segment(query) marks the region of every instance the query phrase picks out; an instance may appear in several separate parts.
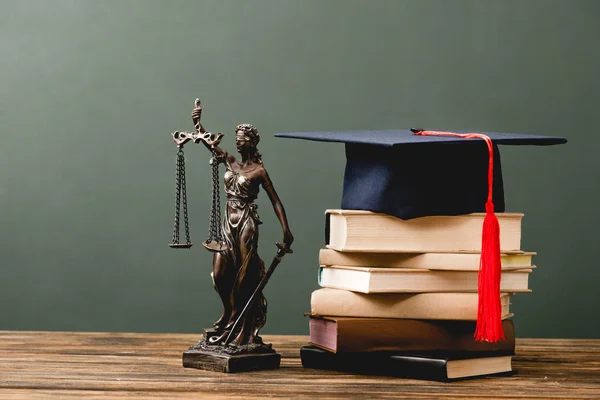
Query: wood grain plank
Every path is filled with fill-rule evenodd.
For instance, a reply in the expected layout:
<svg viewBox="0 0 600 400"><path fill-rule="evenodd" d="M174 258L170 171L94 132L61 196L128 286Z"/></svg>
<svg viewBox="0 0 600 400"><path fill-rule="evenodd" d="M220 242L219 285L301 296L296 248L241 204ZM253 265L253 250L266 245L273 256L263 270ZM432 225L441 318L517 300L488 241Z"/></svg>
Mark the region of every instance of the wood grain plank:
<svg viewBox="0 0 600 400"><path fill-rule="evenodd" d="M430 398L457 399L468 397L492 399L522 398L567 399L600 398L600 340L534 339L517 339L517 355L512 363L518 374L510 377L492 377L456 382L450 384L383 377L373 377L302 368L299 357L299 348L307 342L307 336L264 336L282 355L282 367L276 370L252 372L240 374L226 374L181 368L181 353L195 343L200 335L176 334L37 332L0 331L0 398L17 399L35 399L84 397L93 399L118 398L187 398L195 396L230 399L237 398L296 397L337 399L354 397L403 398L425 399Z"/></svg>

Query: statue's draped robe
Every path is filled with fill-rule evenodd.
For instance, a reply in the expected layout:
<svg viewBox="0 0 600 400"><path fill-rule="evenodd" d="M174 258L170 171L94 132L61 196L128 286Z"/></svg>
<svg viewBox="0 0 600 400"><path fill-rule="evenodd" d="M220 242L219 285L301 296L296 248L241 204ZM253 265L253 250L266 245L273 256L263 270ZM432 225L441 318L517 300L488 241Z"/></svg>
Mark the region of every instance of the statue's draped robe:
<svg viewBox="0 0 600 400"><path fill-rule="evenodd" d="M222 233L227 249L224 253L235 270L235 279L231 293L234 310L241 311L260 282L265 273L264 264L258 254L258 226L260 222L255 201L259 192L259 183L251 180L241 173L234 171L228 161L225 161L226 171L224 178L225 193L227 202L225 214L222 223ZM244 316L243 329L250 333L250 340L254 341L259 340L258 332L266 323L267 302L263 294L259 293L251 308L247 310ZM242 256L241 251L242 245L246 250L245 256Z"/></svg>

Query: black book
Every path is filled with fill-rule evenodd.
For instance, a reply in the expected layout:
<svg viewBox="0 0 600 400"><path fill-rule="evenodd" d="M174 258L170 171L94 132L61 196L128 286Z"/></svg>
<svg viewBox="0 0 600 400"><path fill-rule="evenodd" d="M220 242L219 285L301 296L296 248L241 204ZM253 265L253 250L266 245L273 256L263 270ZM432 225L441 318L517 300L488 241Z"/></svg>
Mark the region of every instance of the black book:
<svg viewBox="0 0 600 400"><path fill-rule="evenodd" d="M443 353L379 352L357 353L331 353L313 346L303 346L300 352L303 367L308 368L338 371L369 375L382 375L434 381L451 381L478 376L502 374L506 375L512 372L511 361L513 352L501 351L483 353L479 352L475 353L464 352L452 354L447 352Z"/></svg>

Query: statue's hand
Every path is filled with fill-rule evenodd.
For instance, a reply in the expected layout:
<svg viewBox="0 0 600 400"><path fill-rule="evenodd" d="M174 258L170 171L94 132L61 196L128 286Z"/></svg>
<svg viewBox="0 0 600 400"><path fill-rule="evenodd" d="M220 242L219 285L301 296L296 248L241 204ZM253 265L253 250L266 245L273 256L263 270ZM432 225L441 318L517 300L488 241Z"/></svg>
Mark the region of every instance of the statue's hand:
<svg viewBox="0 0 600 400"><path fill-rule="evenodd" d="M294 240L294 238L290 230L288 229L284 229L284 237L282 243L277 242L276 245L279 249L279 251L282 255L288 253L293 253L291 246Z"/></svg>
<svg viewBox="0 0 600 400"><path fill-rule="evenodd" d="M275 246L276 245L278 249L277 253L277 257L282 257L286 254L294 253L293 252L293 251L287 244L283 243L275 242Z"/></svg>
<svg viewBox="0 0 600 400"><path fill-rule="evenodd" d="M285 244L287 248L290 248L294 240L294 236L292 235L291 231L287 230L285 230L284 233L283 243Z"/></svg>

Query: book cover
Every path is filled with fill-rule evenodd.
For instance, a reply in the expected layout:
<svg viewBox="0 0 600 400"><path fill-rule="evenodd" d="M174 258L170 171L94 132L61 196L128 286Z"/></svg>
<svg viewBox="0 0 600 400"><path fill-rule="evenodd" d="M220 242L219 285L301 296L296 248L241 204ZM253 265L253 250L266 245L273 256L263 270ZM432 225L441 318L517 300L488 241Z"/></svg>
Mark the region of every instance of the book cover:
<svg viewBox="0 0 600 400"><path fill-rule="evenodd" d="M487 375L508 374L512 373L512 355L501 352L493 353L486 353L485 356L476 357L466 352L461 354L380 352L370 353L348 353L334 354L313 346L303 346L300 351L301 361L304 368L308 368L346 372L369 375L382 375L424 380L446 382L473 377L479 377Z"/></svg>
<svg viewBox="0 0 600 400"><path fill-rule="evenodd" d="M411 293L434 292L478 292L478 271L438 271L396 268L375 268L336 266L320 266L318 274L318 282L320 286L325 287L355 291L363 293ZM500 292L529 292L528 279L531 269L505 271L501 276L500 287Z"/></svg>
<svg viewBox="0 0 600 400"><path fill-rule="evenodd" d="M480 253L373 253L351 252L342 252L331 249L320 249L319 256L319 264L326 266L349 266L383 268L398 268L465 271L478 271L480 267ZM532 263L533 252L524 252L520 253L509 253L501 254L501 260L502 270L530 268Z"/></svg>
<svg viewBox="0 0 600 400"><path fill-rule="evenodd" d="M442 253L463 252L477 252L481 250L481 229L485 215L480 213L452 216L433 216L404 220L390 215L356 210L326 210L326 232L327 248L340 251L357 252L404 252L417 253L438 252ZM515 252L520 254L521 220L524 214L510 213L497 213L500 229L500 247L502 252L507 253Z"/></svg>
<svg viewBox="0 0 600 400"><path fill-rule="evenodd" d="M322 288L312 292L311 298L311 314L325 316L356 317L385 318L421 319L444 320L468 320L473 321L477 320L478 304L478 293L380 293L366 294L345 290L326 288ZM501 294L502 319L510 318L510 294Z"/></svg>
<svg viewBox="0 0 600 400"><path fill-rule="evenodd" d="M515 345L515 335L513 320L503 320L505 339L496 343L475 341L473 334L475 330L475 321L445 321L405 319L356 318L338 317L321 317L311 316L309 321L310 331L310 344L334 353L356 352L395 351L427 351L466 352L479 353L500 351L510 354L514 353Z"/></svg>

